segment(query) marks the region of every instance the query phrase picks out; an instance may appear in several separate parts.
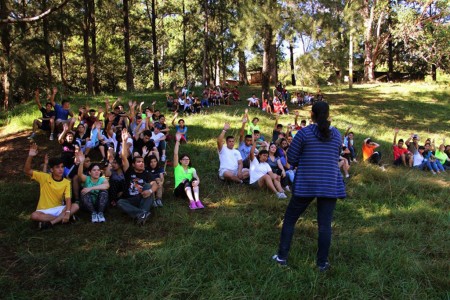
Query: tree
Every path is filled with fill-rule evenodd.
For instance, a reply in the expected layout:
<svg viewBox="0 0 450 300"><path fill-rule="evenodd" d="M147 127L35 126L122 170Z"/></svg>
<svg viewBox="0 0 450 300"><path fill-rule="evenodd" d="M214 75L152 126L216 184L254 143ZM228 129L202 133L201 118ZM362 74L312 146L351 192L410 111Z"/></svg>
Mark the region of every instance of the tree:
<svg viewBox="0 0 450 300"><path fill-rule="evenodd" d="M129 12L129 0L123 0L123 19L124 51L125 61L126 81L127 91L134 91L134 79L133 68L131 59L130 40L130 35Z"/></svg>

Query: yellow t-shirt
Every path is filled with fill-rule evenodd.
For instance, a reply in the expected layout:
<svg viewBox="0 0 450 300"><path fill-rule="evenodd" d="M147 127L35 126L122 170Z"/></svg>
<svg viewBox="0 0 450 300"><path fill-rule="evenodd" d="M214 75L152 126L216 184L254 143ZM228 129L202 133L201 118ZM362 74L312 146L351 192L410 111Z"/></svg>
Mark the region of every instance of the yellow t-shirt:
<svg viewBox="0 0 450 300"><path fill-rule="evenodd" d="M47 209L63 205L62 204L64 199L71 198L71 184L69 180L65 178L60 181L56 181L53 179L51 174L41 172L33 170L32 179L36 181L40 184L40 194L39 201L37 206L37 210Z"/></svg>

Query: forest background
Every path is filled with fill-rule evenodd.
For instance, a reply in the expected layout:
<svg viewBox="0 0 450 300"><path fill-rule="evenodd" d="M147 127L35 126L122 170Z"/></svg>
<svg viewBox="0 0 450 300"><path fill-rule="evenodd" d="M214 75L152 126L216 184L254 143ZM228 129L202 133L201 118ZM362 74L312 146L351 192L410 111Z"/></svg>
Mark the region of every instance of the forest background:
<svg viewBox="0 0 450 300"><path fill-rule="evenodd" d="M0 0L1 68L1 103L4 109L31 99L35 87L46 87L58 84L63 95L82 93L89 95L139 90L156 90L192 83L204 85L223 83L226 79L233 78L247 85L250 71L261 72L261 88L266 91L270 85L280 81L287 85L316 85L328 82L341 83L345 80L371 82L377 79L375 71L387 71L381 79L390 80L422 78L428 73L434 81L438 69L448 73L450 46L450 8L447 0L408 0L404 1L384 0L353 0L341 1L319 0L285 1L193 0L80 0L76 1L60 0L20 1ZM294 50L301 54L294 57Z"/></svg>

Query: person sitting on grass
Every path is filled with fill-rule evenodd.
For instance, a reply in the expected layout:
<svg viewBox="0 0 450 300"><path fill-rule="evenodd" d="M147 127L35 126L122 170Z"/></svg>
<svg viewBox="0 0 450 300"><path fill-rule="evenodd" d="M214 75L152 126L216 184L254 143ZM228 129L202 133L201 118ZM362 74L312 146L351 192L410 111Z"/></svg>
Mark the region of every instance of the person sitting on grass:
<svg viewBox="0 0 450 300"><path fill-rule="evenodd" d="M122 131L122 146L121 151L122 167L125 174L125 179L126 189L124 193L117 203L117 207L134 219L138 225L144 225L147 220L150 216L150 209L153 204L153 194L157 189L157 183L151 180L151 174L145 169L144 158L140 156L134 156L132 160L132 166L130 167L127 156L129 152L127 141L129 137L128 131L125 127Z"/></svg>
<svg viewBox="0 0 450 300"><path fill-rule="evenodd" d="M51 103L55 110L55 122L56 126L68 125L68 128L72 131L76 120L73 113L70 109L70 102L67 100L63 100L61 104L62 105L57 104L54 99L56 94L59 90L55 87L54 86L52 95L50 99Z"/></svg>
<svg viewBox="0 0 450 300"><path fill-rule="evenodd" d="M83 164L85 157L81 151L79 151L77 156L80 163L78 167L78 177L84 187L81 191L81 201L82 207L91 213L91 223L102 223L106 221L104 214L106 208L108 204L108 197L109 181L103 176L101 176L101 169L99 163L92 163L89 167L88 171L89 175L87 177L83 172Z"/></svg>
<svg viewBox="0 0 450 300"><path fill-rule="evenodd" d="M275 143L271 143L268 148L268 158L267 162L270 166L274 175L278 176L278 178L272 178L275 179L280 180L281 184L284 188L286 192L290 192L289 181L289 179L278 155L277 146Z"/></svg>
<svg viewBox="0 0 450 300"><path fill-rule="evenodd" d="M279 136L280 132L281 134L283 130L283 125L278 123L279 119L279 114L277 114L276 117L275 123L272 135L272 143L274 143L278 140Z"/></svg>
<svg viewBox="0 0 450 300"><path fill-rule="evenodd" d="M344 135L344 138L343 143L347 148L349 150L349 154L347 154L343 157L346 157L349 161L349 163L354 162L356 163L357 162L356 157L356 153L354 145L354 133L349 130L352 128L352 125L349 125ZM304 120L305 122L304 124L306 125L306 120Z"/></svg>
<svg viewBox="0 0 450 300"><path fill-rule="evenodd" d="M428 169L435 175L445 171L443 167L433 154L431 149L429 148L431 147L427 147L428 144L425 145L425 150L423 154L424 160Z"/></svg>
<svg viewBox="0 0 450 300"><path fill-rule="evenodd" d="M368 162L372 164L380 165L381 157L381 153L377 151L374 150L380 146L380 145L374 142L369 138L365 138L362 148L363 156L363 160Z"/></svg>
<svg viewBox="0 0 450 300"><path fill-rule="evenodd" d="M176 131L176 133L180 133L181 135L181 141L179 142L187 142L187 131L188 129L183 118L178 120L178 125L175 125L175 121L178 116L178 113L175 113L174 117L172 121L172 125L175 127Z"/></svg>
<svg viewBox="0 0 450 300"><path fill-rule="evenodd" d="M260 105L259 100L254 93L253 95L252 93L252 96L246 100L249 102L248 105L250 107L258 107L259 109Z"/></svg>
<svg viewBox="0 0 450 300"><path fill-rule="evenodd" d="M445 140L444 138L443 142L436 151L435 154L435 156L443 167L445 168L443 169L450 169L450 160L449 156L445 152Z"/></svg>
<svg viewBox="0 0 450 300"><path fill-rule="evenodd" d="M256 143L253 134L252 139L252 147L250 153L250 182L249 182L252 187L261 188L266 187L270 190L275 193L278 198L283 199L287 198L281 185L279 178L273 174L272 170L270 166L267 162L269 154L267 150L260 150L256 158L255 155Z"/></svg>
<svg viewBox="0 0 450 300"><path fill-rule="evenodd" d="M55 117L55 111L51 109L54 107L52 106L51 102L47 102L44 109L42 106L39 99L39 92L38 88L35 92L35 101L38 107L42 114L42 116L41 120L37 119L36 118L33 122L33 128L32 133L28 139L34 139L36 130L39 129L46 131L50 131L50 135L49 140L52 141L54 140Z"/></svg>
<svg viewBox="0 0 450 300"><path fill-rule="evenodd" d="M47 229L58 223L67 223L74 214L78 211L79 207L77 204L71 202L71 185L69 180L64 178L64 166L62 160L59 158L50 158L48 164L50 173L46 173L34 170L31 167L32 159L36 156L38 152L36 144L31 144L24 168L24 172L34 180L38 182L40 186L40 193L39 200L36 211L31 214L31 220L38 222L39 229ZM64 199L65 204L62 203Z"/></svg>
<svg viewBox="0 0 450 300"><path fill-rule="evenodd" d="M178 155L180 143L181 134L177 133L176 136L176 140L174 148L173 165L174 170L175 186L174 193L175 197L186 198L189 200L189 208L193 210L205 208L199 197L199 188L200 180L197 173L196 169L191 166L190 156L186 154Z"/></svg>
<svg viewBox="0 0 450 300"><path fill-rule="evenodd" d="M400 129L396 128L395 127L394 134L394 138L392 147L394 156L394 165L398 166L403 164L405 167L409 165L411 167L413 162L411 158L410 153L407 149L403 147L404 145L404 141L403 139L399 139L397 144L397 135Z"/></svg>
<svg viewBox="0 0 450 300"><path fill-rule="evenodd" d="M230 124L225 122L223 129L217 139L217 146L219 154L220 165L219 170L219 177L221 180L234 182L237 183L243 183L243 180L249 177L248 169L243 169L242 157L240 153L237 149L234 149L234 136L226 136L226 145L224 148L224 137L226 133L230 128Z"/></svg>
<svg viewBox="0 0 450 300"><path fill-rule="evenodd" d="M64 164L65 170L65 176L69 175L74 164L75 152L78 151L79 147L75 140L73 132L69 130L69 125L64 123L63 128L63 132L59 135L58 140L59 144L61 144L62 149L61 158Z"/></svg>
<svg viewBox="0 0 450 300"><path fill-rule="evenodd" d="M157 185L157 189L155 193L156 198L153 203L154 208L155 207L163 207L162 199L163 193L164 174L165 174L164 168L162 168L159 164L158 158L154 155L150 155L148 158L149 162L147 165L146 169L150 172L151 176L151 181L155 181Z"/></svg>

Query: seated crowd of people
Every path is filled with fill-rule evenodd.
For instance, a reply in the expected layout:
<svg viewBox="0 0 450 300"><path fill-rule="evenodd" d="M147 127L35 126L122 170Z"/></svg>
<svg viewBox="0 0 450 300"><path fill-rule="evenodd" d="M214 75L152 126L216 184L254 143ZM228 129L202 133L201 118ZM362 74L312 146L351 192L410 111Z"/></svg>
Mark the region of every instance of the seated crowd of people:
<svg viewBox="0 0 450 300"><path fill-rule="evenodd" d="M142 226L150 216L151 208L163 207L164 185L167 164L166 149L168 141L173 141L174 196L188 200L190 210L204 209L200 194L200 179L196 169L191 164L190 154L179 152L180 144L188 142L187 127L183 119L177 119L180 106L175 111L170 125L166 123L166 118L155 106L155 101L150 108L129 100L127 111L118 98L112 105L106 99L104 108L94 109L84 106L80 107L77 118L70 109L70 102L65 100L59 105L54 100L58 90L54 88L44 109L40 104L39 91L35 95L35 100L42 114L42 119L33 121L33 133L29 138L34 140L37 128L50 131L50 141L56 136L61 149L61 156L49 159L46 154L42 171L33 170L31 166L33 157L37 155L37 146L32 143L25 165L25 173L40 184L40 196L37 208L31 217L42 229L51 228L55 223L74 221L76 212L81 208L90 213L92 223L106 222L105 211L108 206L117 207ZM280 199L287 198L286 193L291 192L295 169L287 160L287 151L297 132L308 126L306 120L299 121L299 112L295 111L294 123L285 127L279 123L280 113L276 114L275 122L270 139L261 132L258 117L249 117L249 110L245 109L240 126L238 146L235 150L235 137L226 133L232 126L226 122L217 138L217 149L220 163L218 175L221 180L241 184L245 183L256 189L267 189ZM423 169L428 168L437 174L450 167L449 146L440 145L438 149L434 149L434 143L427 141L423 147L418 145L418 135L412 135L404 142L408 148L404 148L403 140L396 141L398 131L396 128L393 146L395 164ZM350 164L358 161L350 125L344 136L340 161L336 162L342 169L345 177L349 177ZM363 160L380 165L381 153L375 150L379 145L368 138L362 146ZM93 162L93 153L101 156L100 162ZM183 100L191 92L185 90Z"/></svg>
<svg viewBox="0 0 450 300"><path fill-rule="evenodd" d="M176 98L168 93L166 95L166 104L168 109L175 112L194 113L200 113L202 109L210 107L210 106L231 105L232 101L240 101L238 88L234 87L232 88L226 87L222 88L219 86L206 87L201 94L201 99L195 95L194 91L190 91L188 88L184 88L176 92Z"/></svg>

